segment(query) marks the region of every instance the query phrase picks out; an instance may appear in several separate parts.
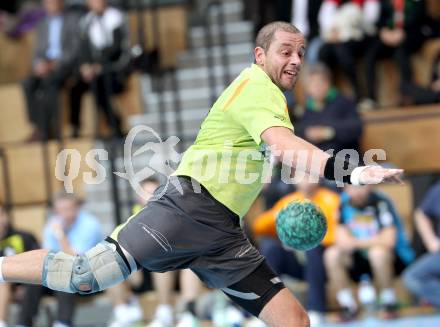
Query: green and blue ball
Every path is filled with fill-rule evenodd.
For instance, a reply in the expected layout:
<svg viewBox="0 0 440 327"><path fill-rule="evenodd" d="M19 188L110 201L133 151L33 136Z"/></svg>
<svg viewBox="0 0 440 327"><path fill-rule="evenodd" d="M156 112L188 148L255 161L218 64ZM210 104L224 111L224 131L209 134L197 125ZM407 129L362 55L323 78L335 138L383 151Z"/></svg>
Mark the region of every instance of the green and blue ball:
<svg viewBox="0 0 440 327"><path fill-rule="evenodd" d="M324 237L327 231L327 221L321 209L308 200L300 201L298 200L291 203L285 207L278 213L276 221L276 229L279 238L283 244L294 249L302 251L306 251L318 246Z"/></svg>

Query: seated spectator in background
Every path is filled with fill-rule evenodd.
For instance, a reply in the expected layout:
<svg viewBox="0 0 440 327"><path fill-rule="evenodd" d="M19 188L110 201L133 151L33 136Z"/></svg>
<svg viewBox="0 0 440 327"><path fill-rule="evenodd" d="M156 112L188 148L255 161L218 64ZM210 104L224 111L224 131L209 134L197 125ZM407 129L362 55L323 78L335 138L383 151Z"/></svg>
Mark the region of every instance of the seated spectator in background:
<svg viewBox="0 0 440 327"><path fill-rule="evenodd" d="M80 121L81 100L84 93L90 89L93 94L97 107L104 113L106 120L114 135L118 137L122 136L121 122L111 103L111 96L122 91L129 73L130 56L128 34L124 14L118 9L108 6L106 0L88 0L89 13L83 18L80 25L81 43L78 71L79 76L76 84L71 90L70 98L71 122L73 129L73 137L78 137L81 126Z"/></svg>
<svg viewBox="0 0 440 327"><path fill-rule="evenodd" d="M440 309L440 216L440 180L430 189L421 205L415 212L415 219L416 227L428 252L404 271L403 278L405 285L411 293L421 299L427 300L431 304Z"/></svg>
<svg viewBox="0 0 440 327"><path fill-rule="evenodd" d="M201 291L202 284L199 278L189 269L177 271L172 271L161 273L152 273L154 291L157 292L158 302L153 319L148 325L150 327L188 327L199 326L200 323L197 317L195 307L195 303ZM175 288L177 273L180 279L179 285L181 293L179 299L182 305L182 311L177 315L177 319L175 319L176 314L173 305L173 296ZM157 180L153 179L147 179L142 186L146 193L152 195L155 189L159 184ZM148 198L139 198L138 202L148 205Z"/></svg>
<svg viewBox="0 0 440 327"><path fill-rule="evenodd" d="M30 136L29 141L39 140L44 137L46 139L58 131L57 121L60 115L59 100L59 91L71 75L77 55L78 45L77 16L65 13L63 9L63 0L44 0L43 2L47 17L38 24L31 75L23 82L23 86L26 102L29 120L34 128L34 133Z"/></svg>
<svg viewBox="0 0 440 327"><path fill-rule="evenodd" d="M36 25L45 17L45 13L39 5L40 1L25 0L21 1L0 1L0 32L3 33L11 38L18 38L22 36L27 32L35 28Z"/></svg>
<svg viewBox="0 0 440 327"><path fill-rule="evenodd" d="M291 6L290 1L282 0L274 0L270 1L264 0L243 0L244 10L244 19L252 21L254 26L254 38L258 31L265 25L271 22L276 21L281 21L290 22ZM208 3L208 1L198 1L201 3Z"/></svg>
<svg viewBox="0 0 440 327"><path fill-rule="evenodd" d="M295 131L297 135L303 138L325 151L333 148L335 154L343 149L352 149L359 150L359 141L362 131L362 122L356 108L355 103L337 91L331 84L331 75L328 69L322 64L318 64L310 67L306 75L307 98L303 115L295 126Z"/></svg>
<svg viewBox="0 0 440 327"><path fill-rule="evenodd" d="M185 327L196 326L198 323L195 312L195 301L200 292L201 286L201 282L197 276L189 269L180 271L180 285L182 293L182 299L184 306L184 311L178 320L177 326L174 322L173 295L175 287L176 272L152 273L154 289L157 293L158 297L158 305L152 322L147 325L151 327L169 327L176 326ZM110 325L112 327L127 327L131 326L142 319L142 312L135 294L145 290L146 279L149 278L147 270L142 269L132 274L127 281L108 290L109 293L113 300L114 304L113 319ZM156 178L150 177L141 182L142 194L138 194L137 202L133 208L133 214L137 213L145 207L158 186L159 182Z"/></svg>
<svg viewBox="0 0 440 327"><path fill-rule="evenodd" d="M44 228L43 241L43 248L48 249L55 252L62 251L69 254L76 255L83 254L102 240L103 236L100 224L95 217L81 210L79 200L72 194L61 192L54 196L53 201L54 214L49 220ZM51 292L56 296L58 304L58 311L54 327L65 327L72 326L72 320L75 308L75 301L79 295L75 294L54 291L44 288L44 292ZM37 313L38 306L42 293L43 288L34 289L33 300L33 314Z"/></svg>
<svg viewBox="0 0 440 327"><path fill-rule="evenodd" d="M26 232L18 230L12 227L8 214L3 206L0 205L0 256L8 256L17 254L26 251L33 250L39 248L38 244L34 236ZM16 288L20 287L24 289L22 293L22 298L18 299L21 304L20 312L18 316L18 325L23 326L32 326L32 320L26 320L27 314L29 310L29 301L32 294L32 289L39 289L41 286L29 285L20 285L7 283L0 285L0 327L7 327L7 317L9 310L9 306L18 292L15 292Z"/></svg>
<svg viewBox="0 0 440 327"><path fill-rule="evenodd" d="M393 57L397 64L400 75L400 87L402 91L405 85L414 83L410 56L421 48L425 38L422 32L425 17L425 1L402 0L398 1L386 0L382 0L380 16L378 23L378 33L372 43L368 48L365 55L365 73L367 77L367 94L368 100L363 104L370 108L374 107L377 100L376 64L379 59L389 57Z"/></svg>
<svg viewBox="0 0 440 327"><path fill-rule="evenodd" d="M306 62L311 65L318 63L318 56L322 41L319 34L320 34L318 20L318 16L323 0L292 0L292 16L291 21L302 33L306 37L308 42L306 54Z"/></svg>
<svg viewBox="0 0 440 327"><path fill-rule="evenodd" d="M405 105L432 104L440 102L440 51L433 64L431 81L428 87L424 87L414 84L409 84L403 85L403 100Z"/></svg>
<svg viewBox="0 0 440 327"><path fill-rule="evenodd" d="M326 308L326 293L325 289L326 275L323 260L323 255L327 247L334 243L335 229L338 222L340 200L338 194L315 183L310 183L305 176L304 180L296 184L298 190L286 195L282 198L269 210L257 217L253 224L253 232L255 237L260 237L259 247L260 251L270 265L278 275L286 274L296 278L303 278L307 281L309 288L306 307L309 312L309 316L311 321L311 326L315 326L322 322ZM283 247L278 238L276 232L276 217L279 211L293 201L306 199L310 200L321 208L327 220L328 228L327 233L320 246L306 252L306 262L303 275L302 268L295 256L294 252Z"/></svg>
<svg viewBox="0 0 440 327"><path fill-rule="evenodd" d="M363 57L364 52L370 43L371 37L375 32L374 27L378 20L380 9L380 0L350 0L346 1L336 0L324 0L319 13L319 21L321 37L324 43L320 50L319 59L329 67L334 68L340 68L348 78L357 101L361 98L361 93L359 77L357 73L357 58Z"/></svg>
<svg viewBox="0 0 440 327"><path fill-rule="evenodd" d="M358 307L350 288L349 281L349 274L357 281L361 275L372 273L375 283L380 289L379 297L380 307L379 315L386 319L396 317L396 296L393 287L393 279L395 275L402 271L405 266L409 264L414 257L414 253L407 240L399 217L389 199L382 194L373 190L370 186L357 186L347 185L341 197L341 205L340 224L336 229L335 245L327 249L324 255L327 274L332 285L336 287L336 298L342 310L338 319L343 320L350 320L356 318Z"/></svg>
<svg viewBox="0 0 440 327"><path fill-rule="evenodd" d="M150 278L149 273L144 269L140 269L130 275L128 279L122 283L115 286L107 290L113 302L113 316L109 327L120 327L131 326L136 323L141 321L143 317L142 310L137 295L138 294L146 291L147 279ZM133 215L137 214L140 211L146 206L149 200L159 185L159 181L154 176L141 181L140 186L143 194L138 194L135 205L133 206L132 211Z"/></svg>

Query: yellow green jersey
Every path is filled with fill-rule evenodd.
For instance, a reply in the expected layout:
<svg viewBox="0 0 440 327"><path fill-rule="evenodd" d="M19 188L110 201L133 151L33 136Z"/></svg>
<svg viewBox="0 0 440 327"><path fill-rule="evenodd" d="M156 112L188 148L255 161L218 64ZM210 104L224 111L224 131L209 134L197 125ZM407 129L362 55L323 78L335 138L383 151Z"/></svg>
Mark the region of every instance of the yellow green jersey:
<svg viewBox="0 0 440 327"><path fill-rule="evenodd" d="M202 124L195 142L185 153L174 175L179 175L192 177L205 187L212 196L240 217L244 216L262 189L265 177L263 172L268 165L268 153L265 145L261 138L261 134L268 128L278 126L294 130L288 114L286 99L282 91L275 85L267 74L258 65L254 65L243 70L240 74L219 97Z"/></svg>

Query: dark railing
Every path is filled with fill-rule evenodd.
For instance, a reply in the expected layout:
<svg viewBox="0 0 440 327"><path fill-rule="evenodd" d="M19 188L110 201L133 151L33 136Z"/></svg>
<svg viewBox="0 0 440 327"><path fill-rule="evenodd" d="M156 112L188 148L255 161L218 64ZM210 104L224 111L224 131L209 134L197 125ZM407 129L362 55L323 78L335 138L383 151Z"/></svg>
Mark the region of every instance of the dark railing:
<svg viewBox="0 0 440 327"><path fill-rule="evenodd" d="M215 18L214 12L217 11L218 43L220 50L220 54L222 66L223 82L224 86L228 85L230 81L229 72L229 66L227 44L225 28L225 21L222 1L211 1L206 8L205 19L204 33L206 52L206 59L208 70L208 81L210 89L210 103L213 104L218 96L217 91L217 86L215 74L215 61L213 55L213 42L214 38L213 29L210 18Z"/></svg>
<svg viewBox="0 0 440 327"><path fill-rule="evenodd" d="M111 190L110 189L111 195L111 199L113 203L113 207L114 209L113 214L116 225L122 224L122 214L121 201L119 193L118 181L118 177L113 173L118 170L115 163L117 158L120 157L120 151L121 143L116 139L110 139L105 143L109 154L110 168Z"/></svg>

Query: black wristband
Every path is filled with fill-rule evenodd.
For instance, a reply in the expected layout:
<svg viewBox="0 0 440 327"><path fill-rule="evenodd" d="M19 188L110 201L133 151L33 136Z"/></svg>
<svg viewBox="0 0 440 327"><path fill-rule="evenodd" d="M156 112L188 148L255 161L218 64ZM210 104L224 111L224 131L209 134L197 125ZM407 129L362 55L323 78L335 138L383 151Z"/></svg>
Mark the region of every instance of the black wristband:
<svg viewBox="0 0 440 327"><path fill-rule="evenodd" d="M332 156L327 160L326 165L324 171L324 177L327 179L347 184L351 184L351 174L355 168L359 166L354 164L344 157L342 156Z"/></svg>

